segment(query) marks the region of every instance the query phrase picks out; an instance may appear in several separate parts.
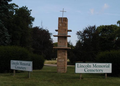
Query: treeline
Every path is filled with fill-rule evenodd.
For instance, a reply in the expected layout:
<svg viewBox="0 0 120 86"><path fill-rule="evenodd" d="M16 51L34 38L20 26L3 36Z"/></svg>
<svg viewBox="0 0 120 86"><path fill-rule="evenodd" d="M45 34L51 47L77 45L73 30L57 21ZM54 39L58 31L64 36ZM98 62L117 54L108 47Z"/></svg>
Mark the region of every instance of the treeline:
<svg viewBox="0 0 120 86"><path fill-rule="evenodd" d="M33 27L33 23L35 18L31 16L31 11L33 11L27 8L29 7L24 6L20 7L14 3L9 4L9 2L12 0L0 0L0 68L1 68L0 72L11 72L10 65L10 60L23 60L32 61L33 63L33 69L41 69L43 68L45 59L51 59L53 54L52 53L52 48L53 46L51 37L51 33L47 30L43 28L36 26L37 27Z"/></svg>
<svg viewBox="0 0 120 86"><path fill-rule="evenodd" d="M75 49L70 50L71 54L70 52L69 58L71 62L82 61L84 62L89 61L93 61L93 63L96 59L97 54L100 52L114 50L120 50L120 27L119 27L116 25L104 25L100 26L97 27L95 26L90 26L86 27L83 31L77 31L77 34L76 32L78 39L78 40L74 48Z"/></svg>
<svg viewBox="0 0 120 86"><path fill-rule="evenodd" d="M98 62L103 63L112 63L112 74L110 75L119 76L120 74L120 27L119 27L116 25L104 25L100 26L97 27L95 26L90 26L86 27L83 31L77 31L78 40L74 48L72 45L72 49L68 51L68 58L69 58L71 63L74 64L76 62L93 62L93 63L95 62L100 63Z"/></svg>
<svg viewBox="0 0 120 86"><path fill-rule="evenodd" d="M53 57L51 57L52 49L52 43L51 34L48 30L38 27L39 26L33 27L33 23L35 19L35 18L31 16L31 11L33 11L27 8L29 7L24 6L20 7L14 3L10 4L8 3L12 0L0 0L0 46L17 46L26 48L29 52L40 55L43 55L45 59L49 59Z"/></svg>

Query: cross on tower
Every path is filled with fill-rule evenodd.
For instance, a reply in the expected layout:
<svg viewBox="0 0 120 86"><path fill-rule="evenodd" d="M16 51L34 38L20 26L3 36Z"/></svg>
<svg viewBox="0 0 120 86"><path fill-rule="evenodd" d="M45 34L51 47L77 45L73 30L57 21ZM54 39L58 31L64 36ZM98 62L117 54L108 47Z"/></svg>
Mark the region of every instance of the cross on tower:
<svg viewBox="0 0 120 86"><path fill-rule="evenodd" d="M59 12L62 12L62 21L63 23L63 18L64 12L67 12L65 11L64 11L64 7L62 11Z"/></svg>

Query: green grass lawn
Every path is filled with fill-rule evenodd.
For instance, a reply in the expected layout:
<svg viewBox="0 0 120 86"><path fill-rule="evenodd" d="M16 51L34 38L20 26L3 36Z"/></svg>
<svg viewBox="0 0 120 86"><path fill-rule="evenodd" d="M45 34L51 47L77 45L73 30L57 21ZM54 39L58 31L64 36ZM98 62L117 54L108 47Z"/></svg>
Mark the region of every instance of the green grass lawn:
<svg viewBox="0 0 120 86"><path fill-rule="evenodd" d="M45 60L45 63L43 64L57 64L57 60ZM69 62L69 59L66 61Z"/></svg>
<svg viewBox="0 0 120 86"><path fill-rule="evenodd" d="M57 64L57 60L45 60L45 63L43 64Z"/></svg>
<svg viewBox="0 0 120 86"><path fill-rule="evenodd" d="M74 67L68 67L68 72L66 73L57 73L57 69L56 67L44 66L45 67L41 70L36 70L32 72L31 73L30 78L27 78L28 74L28 72L15 73L17 74L14 76L13 77L11 73L3 73L5 74L0 73L0 86L120 86L120 78L118 77L109 77L106 79L104 78L104 74L83 74L83 78L81 81L79 78L79 74L75 74L74 69Z"/></svg>

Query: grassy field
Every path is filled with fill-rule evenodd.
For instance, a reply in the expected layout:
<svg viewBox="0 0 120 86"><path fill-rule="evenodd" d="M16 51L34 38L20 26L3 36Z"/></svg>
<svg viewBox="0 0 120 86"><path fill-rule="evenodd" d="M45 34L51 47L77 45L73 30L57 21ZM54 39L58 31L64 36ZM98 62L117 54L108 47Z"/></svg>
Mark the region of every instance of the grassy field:
<svg viewBox="0 0 120 86"><path fill-rule="evenodd" d="M0 73L0 86L120 86L120 78L118 77L109 77L106 79L105 79L103 74L83 74L83 78L81 81L79 78L79 74L75 74L74 71L74 67L68 67L68 72L66 73L57 73L56 70L57 68L56 67L44 66L45 67L41 70L36 70L32 72L31 71L31 75L30 78L27 78L28 74L28 72L15 73L17 74L14 76L13 77L11 73L3 73L5 74Z"/></svg>
<svg viewBox="0 0 120 86"><path fill-rule="evenodd" d="M45 63L43 64L57 64L57 60L45 60Z"/></svg>
<svg viewBox="0 0 120 86"><path fill-rule="evenodd" d="M45 60L45 63L43 64L57 64L57 60ZM69 59L66 61L69 62Z"/></svg>

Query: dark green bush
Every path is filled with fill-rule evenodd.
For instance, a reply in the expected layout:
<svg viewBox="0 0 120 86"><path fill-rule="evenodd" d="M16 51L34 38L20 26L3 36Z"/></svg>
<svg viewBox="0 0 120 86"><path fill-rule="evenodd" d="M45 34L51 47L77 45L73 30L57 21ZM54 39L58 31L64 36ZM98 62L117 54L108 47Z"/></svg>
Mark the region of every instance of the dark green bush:
<svg viewBox="0 0 120 86"><path fill-rule="evenodd" d="M34 66L36 70L36 66L38 66L36 64L39 64L40 67L39 68L40 70L43 66L44 61L42 56L35 55L33 54L31 55L29 51L24 48L15 46L0 46L0 72L10 72L10 60L18 60L29 61L33 61L33 68L34 70ZM35 67L34 64L36 65Z"/></svg>
<svg viewBox="0 0 120 86"><path fill-rule="evenodd" d="M42 56L35 54L31 54L31 61L33 61L33 68L34 70L38 69L42 69L44 65L44 60L43 56Z"/></svg>
<svg viewBox="0 0 120 86"><path fill-rule="evenodd" d="M120 49L119 51L113 50L110 51L107 51L99 53L97 56L97 61L103 63L112 63L112 74L110 75L119 76L120 72Z"/></svg>

